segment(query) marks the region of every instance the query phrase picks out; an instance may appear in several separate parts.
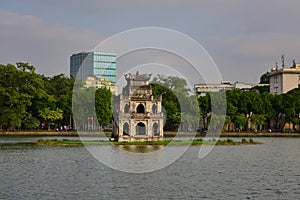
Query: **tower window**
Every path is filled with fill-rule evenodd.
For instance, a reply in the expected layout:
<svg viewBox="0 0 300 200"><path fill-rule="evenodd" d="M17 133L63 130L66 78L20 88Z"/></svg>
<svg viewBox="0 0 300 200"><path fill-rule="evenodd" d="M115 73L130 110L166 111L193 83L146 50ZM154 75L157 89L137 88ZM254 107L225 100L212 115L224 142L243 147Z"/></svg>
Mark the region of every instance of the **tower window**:
<svg viewBox="0 0 300 200"><path fill-rule="evenodd" d="M124 108L124 113L129 113L129 105L127 103Z"/></svg>
<svg viewBox="0 0 300 200"><path fill-rule="evenodd" d="M145 108L143 104L139 104L137 107L137 113L145 113Z"/></svg>
<svg viewBox="0 0 300 200"><path fill-rule="evenodd" d="M155 103L152 107L152 113L157 113L157 105Z"/></svg>
<svg viewBox="0 0 300 200"><path fill-rule="evenodd" d="M130 135L129 130L129 125L126 121L126 123L124 123L123 128L123 135Z"/></svg>

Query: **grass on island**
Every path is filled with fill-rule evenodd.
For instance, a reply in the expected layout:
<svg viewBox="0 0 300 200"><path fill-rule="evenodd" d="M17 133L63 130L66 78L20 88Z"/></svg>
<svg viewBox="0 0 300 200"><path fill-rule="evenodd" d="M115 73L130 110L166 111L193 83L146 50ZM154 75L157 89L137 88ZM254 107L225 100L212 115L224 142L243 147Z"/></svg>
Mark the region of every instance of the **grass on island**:
<svg viewBox="0 0 300 200"><path fill-rule="evenodd" d="M124 142L119 142L97 141L92 141L70 140L66 139L60 140L45 140L41 139L35 142L33 142L33 144L51 146L51 145L56 146L73 146L94 145L107 145L111 144L118 145L164 145L164 146L169 144L172 145L214 145L212 144L219 145L237 145L258 144L263 144L260 142L254 141L254 140L250 138L249 140L245 139L243 139L240 141L235 141L231 139L222 140L210 139L212 140L194 139L193 141L189 140L180 140L172 141L168 140L160 141L146 141Z"/></svg>
<svg viewBox="0 0 300 200"><path fill-rule="evenodd" d="M74 140L70 140L66 139L60 140L55 139L53 140L49 140L39 139L38 141L34 142L34 144L41 145L52 146L50 145L61 146L76 146L93 145L101 145L108 144L108 142L102 141L88 141Z"/></svg>

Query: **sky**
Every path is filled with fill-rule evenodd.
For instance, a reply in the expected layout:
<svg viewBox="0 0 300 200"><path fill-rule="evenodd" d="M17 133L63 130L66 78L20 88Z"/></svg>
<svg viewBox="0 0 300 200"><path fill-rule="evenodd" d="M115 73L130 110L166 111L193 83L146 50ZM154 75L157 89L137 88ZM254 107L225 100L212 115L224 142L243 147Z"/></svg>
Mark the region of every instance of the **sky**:
<svg viewBox="0 0 300 200"><path fill-rule="evenodd" d="M261 75L275 66L275 62L281 63L281 55L285 54L285 64L291 67L293 58L300 63L300 17L299 13L300 1L296 0L225 0L162 0L158 1L148 0L113 0L109 1L99 0L0 0L0 64L27 62L37 67L37 72L49 76L56 75L62 73L69 75L69 59L72 54L93 49L97 44L113 35L129 29L144 27L159 27L172 29L180 32L192 38L204 47L216 64L221 74L223 80L235 82L258 83Z"/></svg>

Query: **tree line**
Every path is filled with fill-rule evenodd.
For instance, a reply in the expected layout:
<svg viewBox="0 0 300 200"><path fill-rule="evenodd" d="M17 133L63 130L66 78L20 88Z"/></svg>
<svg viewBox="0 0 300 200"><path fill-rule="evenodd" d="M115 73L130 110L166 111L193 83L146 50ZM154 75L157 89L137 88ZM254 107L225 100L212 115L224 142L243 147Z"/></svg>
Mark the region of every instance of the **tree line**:
<svg viewBox="0 0 300 200"><path fill-rule="evenodd" d="M1 110L0 115L0 128L7 131L34 129L60 129L67 130L72 129L74 125L72 107L72 94L75 78L66 76L61 74L51 77L46 77L35 72L35 67L26 63L19 62L14 65L10 64L4 65L0 65L0 106ZM96 94L96 100L98 103L97 111L102 110L101 106L108 106L100 103L102 102L106 102L103 96L105 94L110 103L111 92L101 88L94 91ZM103 125L107 125L110 121L106 119L108 117L102 114L96 117L101 120ZM85 90L88 90L88 88L81 87ZM103 99L104 101L98 100ZM109 113L106 108L107 113Z"/></svg>
<svg viewBox="0 0 300 200"><path fill-rule="evenodd" d="M84 120L76 122L78 126L82 126L89 120L97 120L102 127L110 124L112 116L112 94L108 89L100 88L86 88L79 82L80 87L74 93L73 88L75 81L74 77L67 77L62 74L51 77L46 77L35 72L35 67L28 64L19 62L14 65L10 64L4 65L0 65L0 128L8 131L32 129L55 129L61 127L65 129L74 128L73 113L75 108L77 117ZM270 129L274 131L282 131L286 123L290 124L290 130L299 130L300 118L300 89L295 89L285 94L277 95L269 93L266 88L255 88L258 90L252 91L245 91L237 89L226 91L226 105L223 106L225 117L225 123L223 127L225 131L238 131L247 130L262 131ZM214 114L211 108L211 97L213 93L203 96L195 96L193 92L186 88L187 84L186 80L178 77L157 75L153 80L151 84L154 96L163 95L162 105L165 113L164 130L207 130L211 117ZM91 116L90 113L95 113L95 116ZM91 108L91 102L95 102Z"/></svg>
<svg viewBox="0 0 300 200"><path fill-rule="evenodd" d="M289 125L289 129L295 131L299 131L300 119L300 88L292 90L285 94L271 94L267 92L260 93L256 90L252 91L245 91L238 89L226 91L226 104L227 104L224 128L225 131L272 131L281 132L283 131L287 122ZM209 116L210 112L210 95L198 98L200 105L201 112Z"/></svg>
<svg viewBox="0 0 300 200"><path fill-rule="evenodd" d="M154 95L163 94L163 100L162 104L168 116L165 125L165 129L170 130L174 130L181 128L188 130L188 126L194 130L204 131L208 129L211 118L214 116L214 122L220 118L225 118L223 131L273 131L280 132L284 131L285 125L289 124L288 129L294 131L300 131L300 88L292 90L285 94L270 94L268 90L268 86L255 87L254 89L249 91L237 89L225 91L227 101L223 104L225 96L214 92L210 93L205 96L199 96L191 95L191 91L185 89L186 85L186 81L181 78L169 76L170 77L156 76L152 85ZM212 112L211 98L214 94L214 104L218 104L216 109ZM265 81L266 77L263 75L260 79ZM183 112L182 108L186 109ZM214 124L218 124L216 121ZM186 127L181 127L183 125Z"/></svg>

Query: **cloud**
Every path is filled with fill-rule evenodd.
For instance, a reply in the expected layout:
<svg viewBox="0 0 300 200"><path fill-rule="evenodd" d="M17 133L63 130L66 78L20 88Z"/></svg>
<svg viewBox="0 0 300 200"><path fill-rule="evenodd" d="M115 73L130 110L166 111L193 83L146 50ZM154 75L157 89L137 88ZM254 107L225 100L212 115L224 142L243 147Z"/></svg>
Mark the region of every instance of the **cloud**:
<svg viewBox="0 0 300 200"><path fill-rule="evenodd" d="M78 0L42 0L44 1L36 0L27 0L26 3L30 5L38 5L47 7L53 9L57 9L74 10L81 11L81 13L89 13L93 12L98 13L113 13L127 11L133 11L152 12L153 10L162 9L167 12L173 9L177 9L183 12L196 9L207 14L218 14L222 13L227 12L231 13L236 7L240 7L243 3L243 1L237 0L214 0L216 1L208 0L189 0L185 1L179 0L159 0L161 1L145 0L142 1L138 0L119 0L108 1L90 0L86 1ZM212 10L208 10L207 8L215 9L213 13Z"/></svg>
<svg viewBox="0 0 300 200"><path fill-rule="evenodd" d="M98 34L90 31L73 28L57 23L52 23L30 15L22 15L2 10L0 10L0 25L1 29L0 36L0 41L1 45L0 52L0 60L1 64L20 62L18 61L27 62L36 66L38 72L48 75L53 75L59 73L69 74L69 56L73 53L84 50L89 50L96 46L98 42L104 39L103 35Z"/></svg>
<svg viewBox="0 0 300 200"><path fill-rule="evenodd" d="M243 35L238 35L226 37L227 36L210 37L209 40L214 46L218 46L221 48L226 49L234 55L238 57L248 57L253 59L268 58L275 55L286 52L288 53L297 52L300 45L295 41L300 41L300 35L294 34L264 33L259 34Z"/></svg>
<svg viewBox="0 0 300 200"><path fill-rule="evenodd" d="M83 50L92 49L100 39L101 41L104 37L86 29L94 30L107 34L117 33L126 29L147 26L157 26L171 28L182 32L194 38L206 48L218 65L225 79L234 80L243 80L247 82L255 82L261 74L270 69L276 62L280 61L280 54L285 53L288 64L294 58L300 63L300 55L297 54L299 47L298 43L300 30L298 12L300 1L296 0L251 1L245 0L190 0L184 1L178 0L144 1L134 0L114 1L90 0L86 1L72 0L65 0L61 1L55 0L29 0L24 3L24 9L11 7L15 12L31 13L31 15L21 15L0 10L0 24L1 28L0 37L1 46L0 51L1 62L25 60L29 61L41 68L43 73L52 73L60 71L68 72L68 61L70 54ZM75 28L71 26L84 27L85 29ZM13 5L10 1L6 0L8 5ZM56 20L60 23L49 22Z"/></svg>
<svg viewBox="0 0 300 200"><path fill-rule="evenodd" d="M300 56L298 53L298 49L300 48L300 44L295 41L300 41L300 35L289 33L291 34L267 33L260 33L258 34L244 34L232 36L213 36L209 38L207 44L210 44L209 50L217 63L225 79L229 77L236 77L235 79L239 81L253 82L257 81L261 75L275 66L275 62L280 63L281 59L280 58L281 54L285 54L287 67L291 66L292 60L300 61Z"/></svg>

